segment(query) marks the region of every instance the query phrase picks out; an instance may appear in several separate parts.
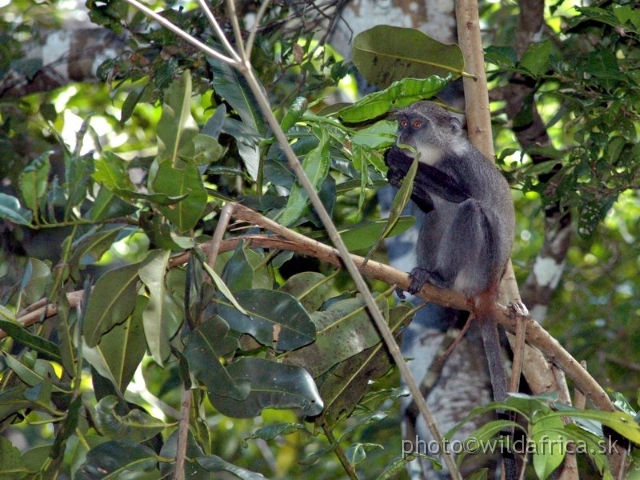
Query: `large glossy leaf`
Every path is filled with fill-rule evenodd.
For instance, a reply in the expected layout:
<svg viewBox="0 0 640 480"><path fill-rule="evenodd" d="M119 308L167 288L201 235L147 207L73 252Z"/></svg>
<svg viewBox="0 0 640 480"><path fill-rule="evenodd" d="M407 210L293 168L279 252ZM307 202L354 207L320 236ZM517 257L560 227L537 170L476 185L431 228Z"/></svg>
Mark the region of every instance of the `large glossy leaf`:
<svg viewBox="0 0 640 480"><path fill-rule="evenodd" d="M234 68L227 64L214 59L209 58L208 60L211 65L214 76L213 82L217 94L224 98L233 108L238 114L244 123L256 131L262 133L266 132L266 126L256 100L243 75Z"/></svg>
<svg viewBox="0 0 640 480"><path fill-rule="evenodd" d="M314 190L318 191L320 186L328 175L330 163L329 137L327 131L323 129L318 146L306 155L302 162L302 167ZM291 190L286 207L278 217L278 221L287 226L296 222L303 214L309 202L308 195L304 189L296 181Z"/></svg>
<svg viewBox="0 0 640 480"><path fill-rule="evenodd" d="M354 64L363 75L368 82L384 89L393 82L406 78L426 78L433 75L444 77L453 73L454 78L460 75L464 69L464 60L460 48L454 44L443 44L416 29L378 25L359 34L354 39L352 52Z"/></svg>
<svg viewBox="0 0 640 480"><path fill-rule="evenodd" d="M129 316L135 307L137 292L138 271L141 264L134 264L109 271L100 277L93 289L85 313L83 327L83 334L88 346L95 346L99 342L101 335L117 324L125 321Z"/></svg>
<svg viewBox="0 0 640 480"><path fill-rule="evenodd" d="M5 352L2 357L8 368L14 371L17 376L26 384L33 387L43 384L50 384L53 392L60 393L65 393L69 390L69 385L62 385L58 380L58 378L50 362L38 358L35 362L29 362L23 357L19 358Z"/></svg>
<svg viewBox="0 0 640 480"><path fill-rule="evenodd" d="M331 425L335 423L339 418L349 416L366 391L371 381L383 375L394 364L386 348L381 342L342 362L333 369L323 378L319 388L325 403L325 410L319 422L326 422ZM410 311L409 306L402 305L392 308L389 314L391 327L397 339L402 325L408 324L412 317L407 316Z"/></svg>
<svg viewBox="0 0 640 480"><path fill-rule="evenodd" d="M297 299L288 294L283 292L261 289L253 289L237 292L235 296L236 300L248 314L243 314L227 303L219 302L219 314L229 325L234 330L251 335L262 344L272 346L277 350L281 351L294 349L308 344L314 340L316 328L309 315Z"/></svg>
<svg viewBox="0 0 640 480"><path fill-rule="evenodd" d="M133 480L160 480L160 473L157 469L157 456L150 448L131 441L115 440L98 445L88 452L85 461L76 473L75 480L113 480L120 479Z"/></svg>
<svg viewBox="0 0 640 480"><path fill-rule="evenodd" d="M168 266L170 251L164 250L152 255L147 263L139 269L140 280L146 285L149 295L149 301L142 315L145 335L148 347L154 359L162 366L170 354L170 340L176 333L184 318L184 309L174 300L172 292L166 287L165 276Z"/></svg>
<svg viewBox="0 0 640 480"><path fill-rule="evenodd" d="M200 174L196 165L192 163L186 163L179 167L175 167L169 162L163 162L159 166L152 185L153 193L161 193L169 197L185 197L175 204L167 206L160 205L159 208L165 217L171 221L180 232L185 232L194 227L206 207L207 195Z"/></svg>
<svg viewBox="0 0 640 480"><path fill-rule="evenodd" d="M189 364L190 373L205 385L209 391L219 396L229 396L237 400L243 400L248 396L250 386L247 380L238 382L229 374L224 366L220 363L220 359L232 352L239 347L237 340L227 335L229 327L220 317L214 317L201 324L185 338L186 347L183 353Z"/></svg>
<svg viewBox="0 0 640 480"><path fill-rule="evenodd" d="M316 341L306 347L285 353L281 357L285 362L306 368L314 378L329 370L332 366L358 354L368 348L380 342L380 336L370 317L362 299L347 299L333 303L327 311L315 312L312 317L317 329ZM383 311L386 307L386 298L378 305Z"/></svg>
<svg viewBox="0 0 640 480"><path fill-rule="evenodd" d="M189 71L185 71L167 90L164 95L164 102L162 108L162 114L157 128L158 148L158 156L161 164L163 159L176 166L180 165L179 157L192 157L195 151L193 141L198 133L198 127L191 114L191 79Z"/></svg>
<svg viewBox="0 0 640 480"><path fill-rule="evenodd" d="M96 198L87 215L88 218L96 221L121 217L124 217L132 214L138 210L136 206L123 200L121 196L117 195L106 187L101 187Z"/></svg>
<svg viewBox="0 0 640 480"><path fill-rule="evenodd" d="M338 112L338 116L347 123L356 123L373 120L385 114L391 110L405 107L423 99L429 99L436 95L449 81L450 77L431 76L425 79L407 78L393 82L389 87L382 91L378 91L367 95L353 104L342 109ZM388 141L388 126L384 122L378 127L383 134L382 141ZM365 144L365 139L355 139L356 144ZM368 145L373 139L366 139Z"/></svg>
<svg viewBox="0 0 640 480"><path fill-rule="evenodd" d="M293 296L299 300L307 312L313 312L319 309L322 304L327 300L330 291L330 287L327 277L320 273L316 272L303 272L292 276L278 289Z"/></svg>
<svg viewBox="0 0 640 480"><path fill-rule="evenodd" d="M167 427L165 423L138 409L131 409L128 414L122 416L117 413L115 409L119 402L116 396L106 396L100 400L96 406L94 419L99 430L104 436L112 440L128 440L134 442L143 442L153 437Z"/></svg>
<svg viewBox="0 0 640 480"><path fill-rule="evenodd" d="M564 423L560 417L553 417L545 416L545 417L533 422L531 428L531 433L529 441L535 446L533 458L533 465L538 478L541 480L546 480L553 471L563 462L567 449L567 434L563 431L564 427Z"/></svg>
<svg viewBox="0 0 640 480"><path fill-rule="evenodd" d="M118 188L121 189L133 190L135 189L129 175L127 162L112 152L107 151L99 158L95 160L95 170L92 176L96 182L107 187L108 189L113 190Z"/></svg>
<svg viewBox="0 0 640 480"><path fill-rule="evenodd" d="M214 407L221 413L230 417L245 418L257 416L265 408L281 409L298 408L307 416L316 416L322 411L323 403L313 380L306 370L299 367L273 362L265 359L244 357L227 366L228 373L237 382L249 381L251 390L246 400L238 401L230 397L223 397L210 393L209 398Z"/></svg>
<svg viewBox="0 0 640 480"><path fill-rule="evenodd" d="M51 271L49 265L42 261L35 258L30 258L23 278L20 286L26 302L31 303L35 302L44 296L46 289L49 285L51 280ZM27 271L29 272L27 276Z"/></svg>
<svg viewBox="0 0 640 480"><path fill-rule="evenodd" d="M2 330L9 336L22 345L38 352L46 358L59 362L62 362L59 346L52 342L51 342L40 336L34 335L20 325L12 322L0 319L0 329Z"/></svg>
<svg viewBox="0 0 640 480"><path fill-rule="evenodd" d="M22 208L17 198L0 192L0 218L5 218L16 224L25 225L31 225L33 218L32 211Z"/></svg>
<svg viewBox="0 0 640 480"><path fill-rule="evenodd" d="M371 149L381 149L395 144L397 139L397 122L384 121L380 121L368 127L358 130L351 140L352 144Z"/></svg>
<svg viewBox="0 0 640 480"><path fill-rule="evenodd" d="M566 416L581 420L583 419L596 421L614 430L636 444L640 444L640 426L631 415L625 412L609 412L590 410L564 410L549 415Z"/></svg>
<svg viewBox="0 0 640 480"><path fill-rule="evenodd" d="M25 478L28 473L30 473L24 465L20 457L21 455L20 450L12 444L11 440L3 436L0 439L0 478L7 480L17 480Z"/></svg>
<svg viewBox="0 0 640 480"><path fill-rule="evenodd" d="M125 391L147 350L147 346L142 321L142 314L148 302L148 298L139 295L134 312L122 323L115 326L101 337L99 344L92 350L85 352L86 359L106 378L110 379L121 392Z"/></svg>
<svg viewBox="0 0 640 480"><path fill-rule="evenodd" d="M266 127L255 98L248 85L245 78L235 69L225 63L209 58L214 76L213 82L216 93L227 100L240 117L242 121L242 128L231 127L234 123L232 119L228 119L225 123L225 131L237 140L238 151L250 176L255 180L257 178L261 160L258 145L259 139L266 133Z"/></svg>

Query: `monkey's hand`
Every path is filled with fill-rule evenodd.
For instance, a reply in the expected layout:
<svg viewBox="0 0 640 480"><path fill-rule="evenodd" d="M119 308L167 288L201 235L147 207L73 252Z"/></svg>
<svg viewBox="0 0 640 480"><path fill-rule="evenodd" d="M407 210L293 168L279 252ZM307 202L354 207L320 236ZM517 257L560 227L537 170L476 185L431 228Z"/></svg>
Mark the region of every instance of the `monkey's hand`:
<svg viewBox="0 0 640 480"><path fill-rule="evenodd" d="M461 203L472 197L468 188L449 174L434 166L420 162L413 186L412 198L427 214L433 207L432 195L436 196L453 203ZM385 162L389 168L387 174L388 181L394 186L399 187L406 176L414 160L401 149L395 146L386 151Z"/></svg>
<svg viewBox="0 0 640 480"><path fill-rule="evenodd" d="M394 146L389 149L385 154L385 163L388 167L387 178L391 185L398 188L401 186L403 180L406 176L413 161L413 159L404 154L401 149Z"/></svg>

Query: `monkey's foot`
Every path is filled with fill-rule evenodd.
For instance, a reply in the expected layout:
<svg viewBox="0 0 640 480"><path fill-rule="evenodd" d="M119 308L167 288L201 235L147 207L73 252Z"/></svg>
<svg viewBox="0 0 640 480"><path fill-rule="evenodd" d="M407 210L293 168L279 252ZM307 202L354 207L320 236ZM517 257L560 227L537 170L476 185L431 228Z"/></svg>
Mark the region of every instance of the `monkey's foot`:
<svg viewBox="0 0 640 480"><path fill-rule="evenodd" d="M509 315L516 317L525 317L529 315L529 311L524 303L520 301L509 303L508 307Z"/></svg>
<svg viewBox="0 0 640 480"><path fill-rule="evenodd" d="M409 293L414 295L420 291L425 284L429 282L432 277L429 271L421 267L415 267L409 274L411 282L407 290Z"/></svg>

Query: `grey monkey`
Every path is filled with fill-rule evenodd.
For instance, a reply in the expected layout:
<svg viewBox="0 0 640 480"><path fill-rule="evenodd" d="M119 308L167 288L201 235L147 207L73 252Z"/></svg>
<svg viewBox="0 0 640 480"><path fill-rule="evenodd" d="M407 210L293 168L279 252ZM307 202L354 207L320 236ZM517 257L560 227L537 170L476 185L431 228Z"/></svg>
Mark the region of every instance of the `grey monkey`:
<svg viewBox="0 0 640 480"><path fill-rule="evenodd" d="M496 318L496 305L499 284L511 253L515 229L515 217L513 201L508 183L491 161L470 143L464 135L461 123L456 116L433 102L421 101L397 112L398 130L398 143L387 151L385 161L388 167L387 178L392 185L399 188L417 154L419 163L413 186L411 198L424 213L417 246L417 265L410 273L411 282L408 291L413 294L418 293L425 283L463 293L469 301L475 321L479 322L495 400L502 403L507 397L507 378L502 357ZM507 479L518 478L515 460L506 454L504 466ZM412 148L403 150L402 144Z"/></svg>
<svg viewBox="0 0 640 480"><path fill-rule="evenodd" d="M395 186L400 186L417 154L419 163L411 198L425 214L418 239L417 252L417 265L410 273L411 283L407 291L416 294L425 283L463 293L470 301L475 320L480 323L495 399L503 402L506 397L506 377L502 360L495 318L498 287L511 253L515 228L514 206L508 183L491 161L485 157L466 139L460 122L456 116L433 102L421 101L397 112L398 130L398 144L388 150L385 159L388 168L388 181ZM401 145L409 145L414 151L402 149Z"/></svg>

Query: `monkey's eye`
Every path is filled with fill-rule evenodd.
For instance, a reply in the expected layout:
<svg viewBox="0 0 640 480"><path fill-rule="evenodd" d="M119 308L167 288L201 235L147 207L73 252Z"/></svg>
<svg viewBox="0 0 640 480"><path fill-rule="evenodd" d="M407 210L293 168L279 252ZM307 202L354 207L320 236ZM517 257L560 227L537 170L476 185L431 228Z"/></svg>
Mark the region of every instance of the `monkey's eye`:
<svg viewBox="0 0 640 480"><path fill-rule="evenodd" d="M399 125L401 128L405 128L406 127L408 123L406 119L405 120L404 118L399 120Z"/></svg>
<svg viewBox="0 0 640 480"><path fill-rule="evenodd" d="M422 128L423 125L421 120L417 119L415 120L413 120L411 125L413 129L418 129Z"/></svg>

